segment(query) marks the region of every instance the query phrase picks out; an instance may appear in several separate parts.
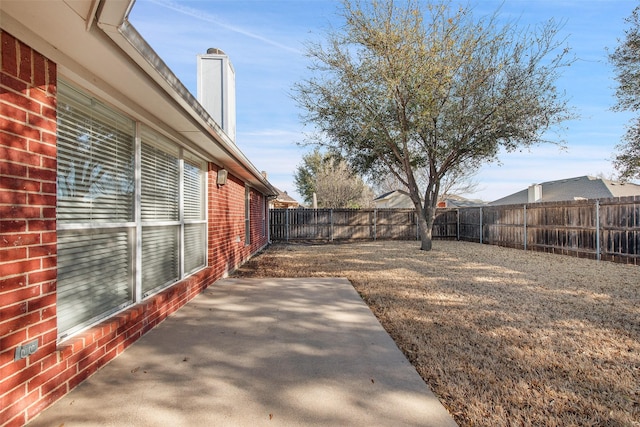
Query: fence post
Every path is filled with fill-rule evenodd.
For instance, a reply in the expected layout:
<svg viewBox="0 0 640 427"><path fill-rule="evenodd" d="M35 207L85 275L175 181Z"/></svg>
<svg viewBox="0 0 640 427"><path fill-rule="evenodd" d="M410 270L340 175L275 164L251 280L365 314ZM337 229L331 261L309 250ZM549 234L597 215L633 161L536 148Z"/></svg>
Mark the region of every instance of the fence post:
<svg viewBox="0 0 640 427"><path fill-rule="evenodd" d="M597 259L599 262L601 258L600 241L600 204L599 199L596 199L596 206L595 204L596 210L596 249Z"/></svg>
<svg viewBox="0 0 640 427"><path fill-rule="evenodd" d="M526 203L524 206L523 204L524 214L523 222L524 226L524 249L526 252L527 248L527 208Z"/></svg>
<svg viewBox="0 0 640 427"><path fill-rule="evenodd" d="M330 241L333 241L333 231L334 233L333 226L333 209L330 209Z"/></svg>
<svg viewBox="0 0 640 427"><path fill-rule="evenodd" d="M413 213L415 221L416 229L416 241L420 239L419 230L419 214L418 212L414 210L414 213Z"/></svg>
<svg viewBox="0 0 640 427"><path fill-rule="evenodd" d="M374 241L378 240L377 239L377 209L374 209L374 222L373 227Z"/></svg>
<svg viewBox="0 0 640 427"><path fill-rule="evenodd" d="M482 244L483 242L483 209L482 207L478 208L480 209L479 222L480 222L479 227L479 243Z"/></svg>
<svg viewBox="0 0 640 427"><path fill-rule="evenodd" d="M288 207L285 211L285 221L286 223L285 228L285 232L286 240L288 243L289 239L289 219L290 221L289 214L289 210Z"/></svg>
<svg viewBox="0 0 640 427"><path fill-rule="evenodd" d="M458 207L456 210L456 221L457 219L456 228L456 238L458 242L460 239L460 210Z"/></svg>

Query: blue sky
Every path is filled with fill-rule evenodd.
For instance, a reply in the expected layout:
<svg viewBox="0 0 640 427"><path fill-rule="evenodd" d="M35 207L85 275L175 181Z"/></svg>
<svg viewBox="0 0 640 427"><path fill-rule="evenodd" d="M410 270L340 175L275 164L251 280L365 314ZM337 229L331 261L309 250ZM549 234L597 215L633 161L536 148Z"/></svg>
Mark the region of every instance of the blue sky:
<svg viewBox="0 0 640 427"><path fill-rule="evenodd" d="M166 0L137 0L129 18L136 28L191 92L196 93L196 56L211 47L219 48L229 55L236 74L237 118L237 144L258 169L266 171L272 184L301 201L295 189L293 175L304 154L313 149L296 144L303 141L305 129L299 119L300 112L290 96L292 85L306 76L308 61L304 54L304 44L311 40L322 40L325 29L341 25L336 14L338 2L327 0L196 0L188 1ZM613 70L608 61L606 48L614 50L626 26L624 20L638 3L634 0L477 0L452 3L471 4L476 15L489 14L500 7L500 16L506 20L517 19L522 26L544 22L551 18L565 23L558 37L565 38L577 60L556 83L566 94L579 118L564 123L565 130L556 139L565 141L565 150L550 144L538 146L521 153L500 154L500 164L489 164L481 169L475 179L478 183L478 192L465 196L491 201L520 190L534 183L585 175L614 175L611 159L631 117L630 113L613 113L610 108L615 104Z"/></svg>

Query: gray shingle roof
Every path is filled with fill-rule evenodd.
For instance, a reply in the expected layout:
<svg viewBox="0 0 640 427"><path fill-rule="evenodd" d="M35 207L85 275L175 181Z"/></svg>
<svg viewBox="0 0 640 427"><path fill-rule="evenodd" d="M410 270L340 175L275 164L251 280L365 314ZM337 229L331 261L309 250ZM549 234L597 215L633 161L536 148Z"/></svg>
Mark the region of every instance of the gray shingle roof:
<svg viewBox="0 0 640 427"><path fill-rule="evenodd" d="M404 195L409 196L409 193L405 192L407 191L399 190L394 190L385 193L373 199L376 200L381 200L395 193L403 194Z"/></svg>
<svg viewBox="0 0 640 427"><path fill-rule="evenodd" d="M640 185L629 183L623 183L590 176L582 176L567 179L545 182L541 184L542 188L542 198L541 202L562 201L581 199L603 199L607 198L640 195ZM523 204L528 202L528 189L525 189L489 203L491 205Z"/></svg>
<svg viewBox="0 0 640 427"><path fill-rule="evenodd" d="M277 200L283 202L296 202L297 204L297 201L287 194L287 192L281 190L275 187L274 187L277 191L278 193L276 201Z"/></svg>

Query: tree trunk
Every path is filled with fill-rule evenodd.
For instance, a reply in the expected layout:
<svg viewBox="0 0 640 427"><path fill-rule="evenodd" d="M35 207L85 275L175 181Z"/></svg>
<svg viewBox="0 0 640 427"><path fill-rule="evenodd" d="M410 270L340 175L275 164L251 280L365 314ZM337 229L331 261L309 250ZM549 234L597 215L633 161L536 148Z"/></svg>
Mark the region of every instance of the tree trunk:
<svg viewBox="0 0 640 427"><path fill-rule="evenodd" d="M432 229L433 221L428 221L425 217L425 215L418 215L418 219L419 235L421 242L421 250L428 251L432 249Z"/></svg>
<svg viewBox="0 0 640 427"><path fill-rule="evenodd" d="M414 204L417 217L418 232L421 242L421 250L430 251L432 248L432 230L435 218L439 185L439 181L430 179L425 194L425 202L423 207L420 197L417 184L410 166L407 163L405 170L408 179L409 195Z"/></svg>
<svg viewBox="0 0 640 427"><path fill-rule="evenodd" d="M420 211L421 213L418 218L419 231L419 235L421 240L421 250L428 251L432 249L432 235L433 225L435 221L436 211L436 207L428 204L424 209Z"/></svg>

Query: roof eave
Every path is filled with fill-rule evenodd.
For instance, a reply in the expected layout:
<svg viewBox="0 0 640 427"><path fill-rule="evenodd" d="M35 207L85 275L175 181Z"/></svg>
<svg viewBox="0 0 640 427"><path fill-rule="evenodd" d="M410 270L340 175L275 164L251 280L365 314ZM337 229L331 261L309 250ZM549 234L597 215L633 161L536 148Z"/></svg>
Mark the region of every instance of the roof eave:
<svg viewBox="0 0 640 427"><path fill-rule="evenodd" d="M103 0L97 12L96 21L97 26L135 63L140 67L175 104L179 108L185 112L193 128L180 130L181 134L206 151L210 151L212 147L196 135L201 134L206 136L208 140L214 142L225 154L221 160L221 166L227 168L233 174L247 181L253 186L269 196L276 195L277 191L262 174L236 146L217 123L213 120L207 112L127 19L135 0L111 1ZM215 153L219 158L221 153ZM154 106L148 106L152 110Z"/></svg>
<svg viewBox="0 0 640 427"><path fill-rule="evenodd" d="M16 0L0 0L0 27L58 64L58 76L88 85L87 89L123 111L156 127L166 134L183 141L185 145L199 153L207 160L227 170L250 186L267 195L274 195L278 192L226 135L128 21L127 16L134 4L133 0L96 0L81 2L34 0L27 2Z"/></svg>

